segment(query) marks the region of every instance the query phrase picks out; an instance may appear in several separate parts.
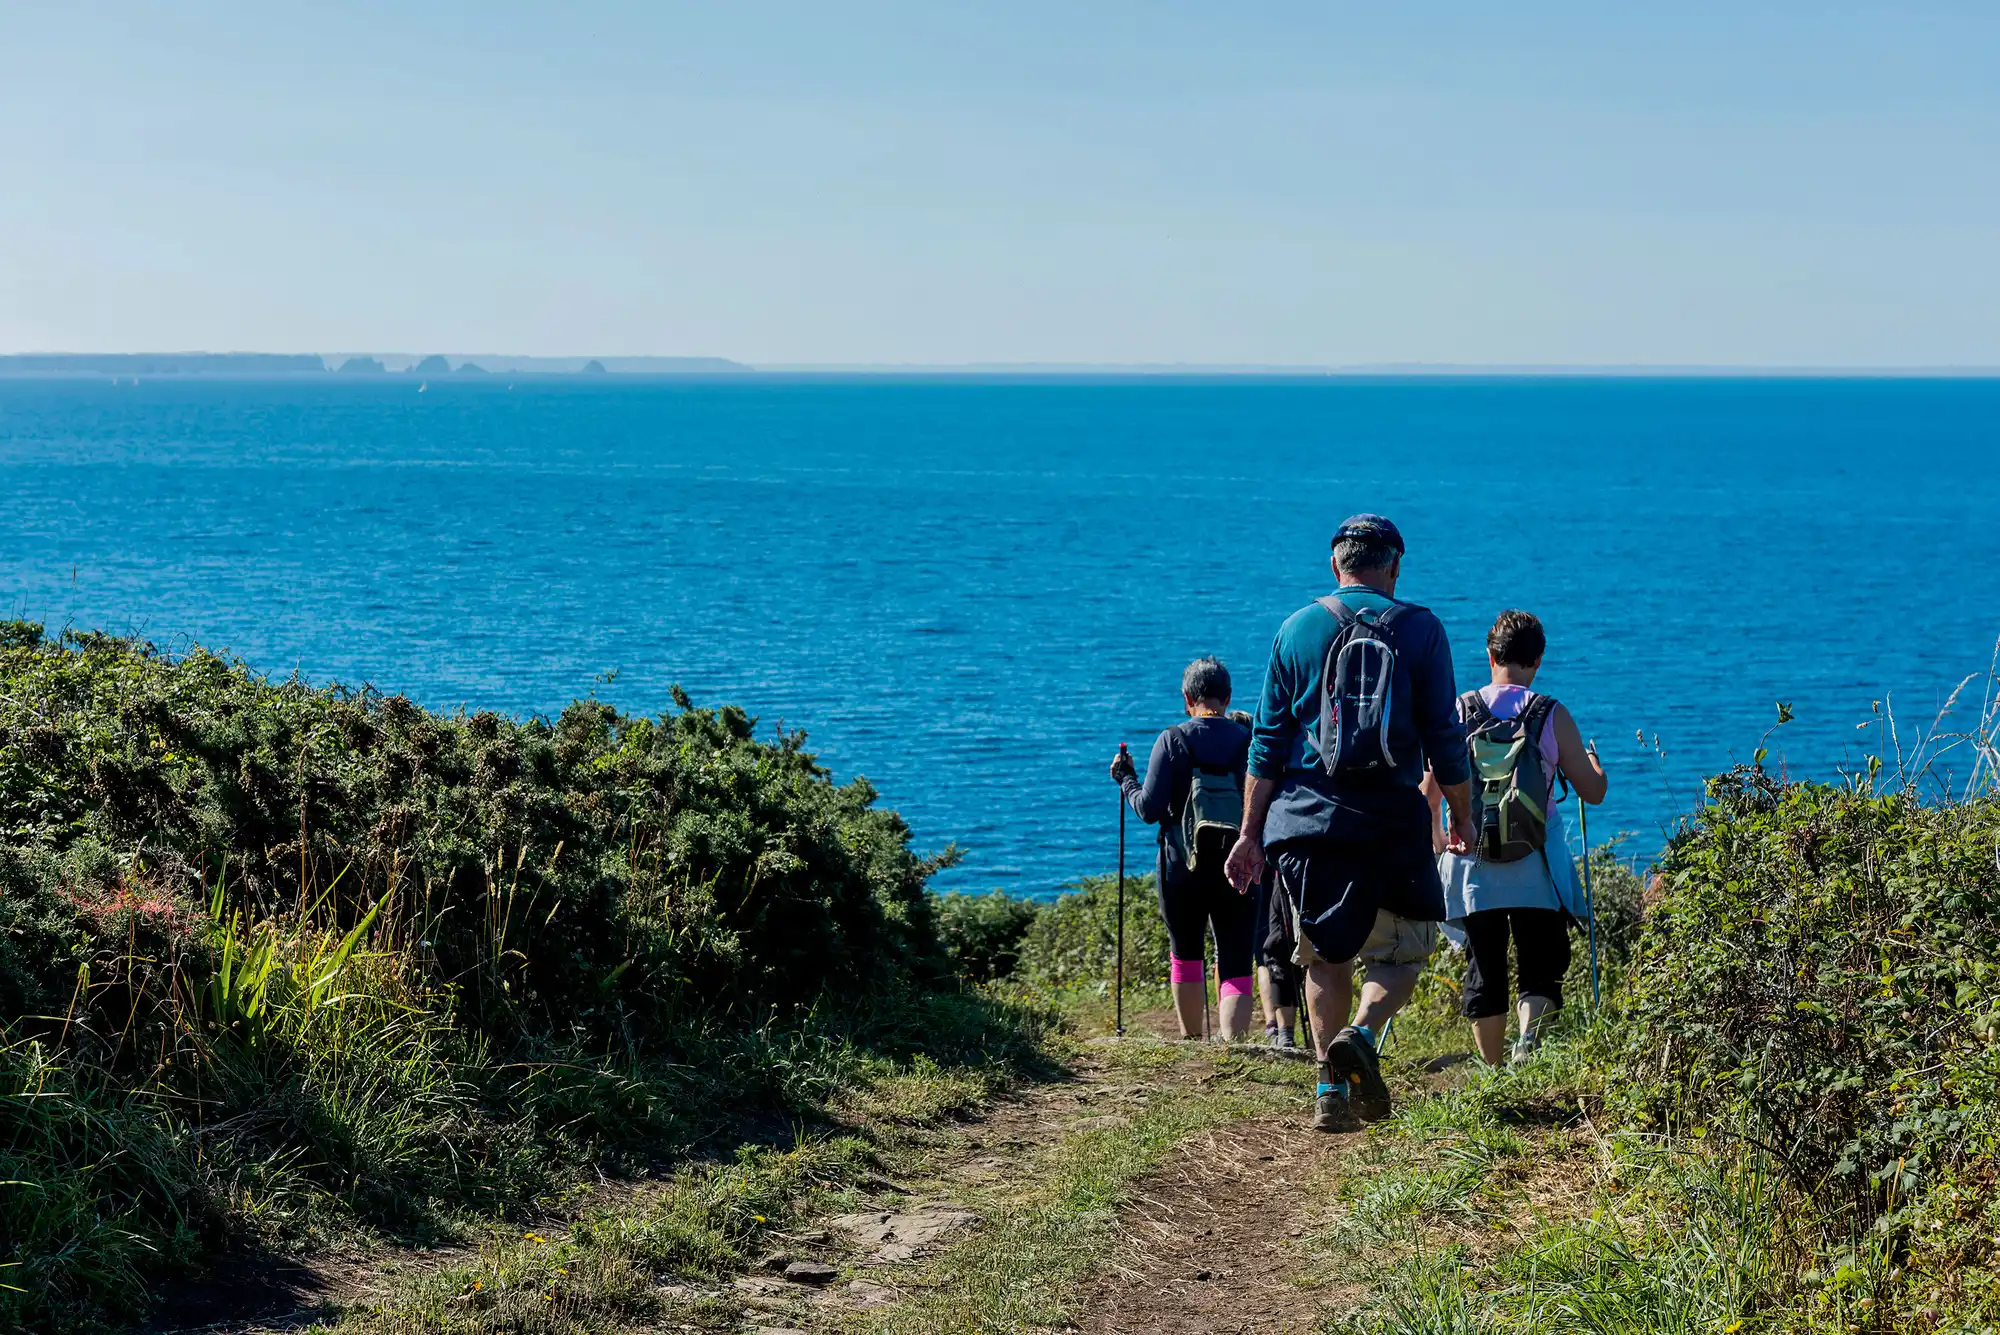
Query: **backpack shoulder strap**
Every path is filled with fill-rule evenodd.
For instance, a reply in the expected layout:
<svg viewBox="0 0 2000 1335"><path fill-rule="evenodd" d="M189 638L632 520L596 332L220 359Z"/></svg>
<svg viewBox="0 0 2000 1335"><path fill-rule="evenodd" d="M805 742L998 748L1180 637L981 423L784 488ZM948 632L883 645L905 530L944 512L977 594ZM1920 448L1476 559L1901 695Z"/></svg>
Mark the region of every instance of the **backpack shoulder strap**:
<svg viewBox="0 0 2000 1335"><path fill-rule="evenodd" d="M1343 626L1357 618L1358 614L1341 599L1334 595L1328 595L1315 600L1333 615L1337 623Z"/></svg>
<svg viewBox="0 0 2000 1335"><path fill-rule="evenodd" d="M1461 721L1467 725L1491 721L1493 716L1480 690L1474 689L1462 693L1458 698L1459 710Z"/></svg>
<svg viewBox="0 0 2000 1335"><path fill-rule="evenodd" d="M1553 697L1536 693L1521 716L1526 734L1535 740L1538 745L1541 733L1558 702Z"/></svg>

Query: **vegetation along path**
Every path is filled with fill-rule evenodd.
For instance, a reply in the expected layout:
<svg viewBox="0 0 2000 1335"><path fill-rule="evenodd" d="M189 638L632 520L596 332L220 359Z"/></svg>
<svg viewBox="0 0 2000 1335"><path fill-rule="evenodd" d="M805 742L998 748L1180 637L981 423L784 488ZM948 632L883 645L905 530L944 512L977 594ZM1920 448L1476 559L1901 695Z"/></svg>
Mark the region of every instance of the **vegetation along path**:
<svg viewBox="0 0 2000 1335"><path fill-rule="evenodd" d="M742 711L693 707L646 720L583 701L550 721L430 713L396 697L265 681L219 658L12 622L0 628L0 1033L0 1329L47 1334L314 1329L347 1335L802 1331L822 1335L1181 1331L1899 1335L2000 1329L2000 805L1985 767L1954 798L1884 763L1838 785L1793 782L1752 766L1719 776L1647 878L1594 851L1602 1006L1579 950L1564 1010L1539 1053L1505 1071L1466 1062L1457 960L1441 953L1385 1046L1396 1115L1359 1134L1306 1131L1306 1064L1158 1035L1167 945L1140 877L1118 931L1115 883L1096 877L1047 905L929 891L936 868L864 783L835 784L793 734L766 740ZM1111 1040L1104 985L1122 934L1132 1036ZM2000 704L1975 733L1982 766L2000 754Z"/></svg>

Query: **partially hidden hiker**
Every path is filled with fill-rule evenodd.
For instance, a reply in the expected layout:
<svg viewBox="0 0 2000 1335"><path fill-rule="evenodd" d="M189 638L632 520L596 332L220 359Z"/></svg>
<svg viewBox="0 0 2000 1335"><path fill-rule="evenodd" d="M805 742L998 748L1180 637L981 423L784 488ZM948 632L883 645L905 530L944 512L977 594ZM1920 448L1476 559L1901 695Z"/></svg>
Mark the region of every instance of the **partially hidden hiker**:
<svg viewBox="0 0 2000 1335"><path fill-rule="evenodd" d="M1500 1065L1505 1053L1509 993L1508 954L1512 938L1518 984L1518 1036L1512 1056L1518 1061L1533 1052L1548 1017L1562 1006L1562 982L1572 958L1568 922L1588 912L1578 888L1555 792L1560 777L1583 803L1598 804L1608 791L1608 780L1593 747L1587 746L1571 713L1554 698L1531 690L1546 651L1546 632L1538 619L1523 610L1502 611L1486 638L1491 683L1459 697L1458 711L1467 731L1474 797L1475 838L1469 851L1447 851L1435 816L1433 822L1449 917L1466 931L1469 956L1462 1011L1471 1020L1479 1056L1489 1065ZM1436 811L1443 799L1434 782L1426 785Z"/></svg>
<svg viewBox="0 0 2000 1335"><path fill-rule="evenodd" d="M1269 926L1272 922L1273 879L1268 868L1255 887L1256 904L1252 935L1253 961L1264 1010L1266 1039L1270 1046L1283 1050L1297 1050L1295 1035L1300 980L1299 968L1282 945L1290 936L1281 932L1274 938ZM1252 716L1243 711L1231 711L1227 717L1243 726L1247 733L1253 725Z"/></svg>
<svg viewBox="0 0 2000 1335"><path fill-rule="evenodd" d="M1232 1042L1244 1039L1252 1018L1251 969L1254 899L1232 889L1223 868L1240 826L1249 729L1225 716L1232 695L1229 673L1220 661L1210 656L1188 664L1181 683L1187 720L1162 732L1153 745L1142 784L1124 747L1111 764L1111 777L1119 783L1129 805L1142 821L1159 826L1157 884L1171 949L1170 972L1182 1038L1203 1037L1207 1016L1206 943L1211 927L1215 938L1219 981L1219 1037Z"/></svg>
<svg viewBox="0 0 2000 1335"><path fill-rule="evenodd" d="M1377 1042L1384 1026L1409 998L1435 943L1445 904L1429 832L1432 811L1420 788L1428 764L1453 812L1452 845L1462 850L1472 835L1465 733L1457 715L1452 661L1444 628L1429 610L1395 598L1405 546L1396 525L1376 514L1360 514L1347 519L1334 534L1332 564L1340 587L1285 619L1275 638L1254 726L1242 829L1227 865L1232 884L1250 888L1272 863L1279 894L1295 928L1294 949L1306 972L1305 1000L1319 1072L1313 1126L1330 1132L1387 1116L1391 1100L1379 1068ZM1365 966L1358 1013L1354 1013L1354 969Z"/></svg>

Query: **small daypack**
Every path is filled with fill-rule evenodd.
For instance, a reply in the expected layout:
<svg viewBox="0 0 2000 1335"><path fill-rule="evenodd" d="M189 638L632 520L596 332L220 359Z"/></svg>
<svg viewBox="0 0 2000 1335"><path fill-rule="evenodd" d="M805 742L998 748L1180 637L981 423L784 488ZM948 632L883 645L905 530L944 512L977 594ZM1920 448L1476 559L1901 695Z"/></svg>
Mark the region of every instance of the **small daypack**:
<svg viewBox="0 0 2000 1335"><path fill-rule="evenodd" d="M1556 702L1551 696L1533 695L1526 709L1511 719L1496 718L1480 692L1476 689L1460 696L1460 712L1466 726L1474 792L1478 858L1492 862L1515 862L1546 851L1548 815L1547 806L1553 786L1538 741Z"/></svg>
<svg viewBox="0 0 2000 1335"><path fill-rule="evenodd" d="M1317 745L1323 765L1330 778L1380 774L1396 767L1388 740L1396 672L1396 652L1385 632L1405 607L1400 603L1382 611L1352 609L1334 595L1317 600L1337 619L1338 627L1323 664Z"/></svg>
<svg viewBox="0 0 2000 1335"><path fill-rule="evenodd" d="M1242 822L1243 796L1240 777L1233 769L1204 767L1196 764L1182 808L1180 835L1188 869L1194 871L1204 840L1210 849L1221 848L1225 856L1229 846L1234 843Z"/></svg>

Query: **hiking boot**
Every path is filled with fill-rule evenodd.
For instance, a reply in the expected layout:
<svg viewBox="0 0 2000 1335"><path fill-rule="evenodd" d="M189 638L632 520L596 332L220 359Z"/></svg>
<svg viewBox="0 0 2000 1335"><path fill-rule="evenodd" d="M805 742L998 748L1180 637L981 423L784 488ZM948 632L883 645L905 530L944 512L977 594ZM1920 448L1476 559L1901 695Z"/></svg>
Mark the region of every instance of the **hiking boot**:
<svg viewBox="0 0 2000 1335"><path fill-rule="evenodd" d="M1326 1066L1334 1083L1346 1083L1350 1092L1349 1101L1355 1116L1364 1124L1386 1119L1391 1111L1390 1093L1380 1073L1379 1060L1374 1044L1358 1027L1351 1025L1341 1030L1329 1046L1326 1056Z"/></svg>
<svg viewBox="0 0 2000 1335"><path fill-rule="evenodd" d="M1331 1133L1351 1132L1359 1129L1359 1124L1351 1108L1346 1085L1330 1081L1327 1064L1319 1064L1312 1126L1315 1131Z"/></svg>

